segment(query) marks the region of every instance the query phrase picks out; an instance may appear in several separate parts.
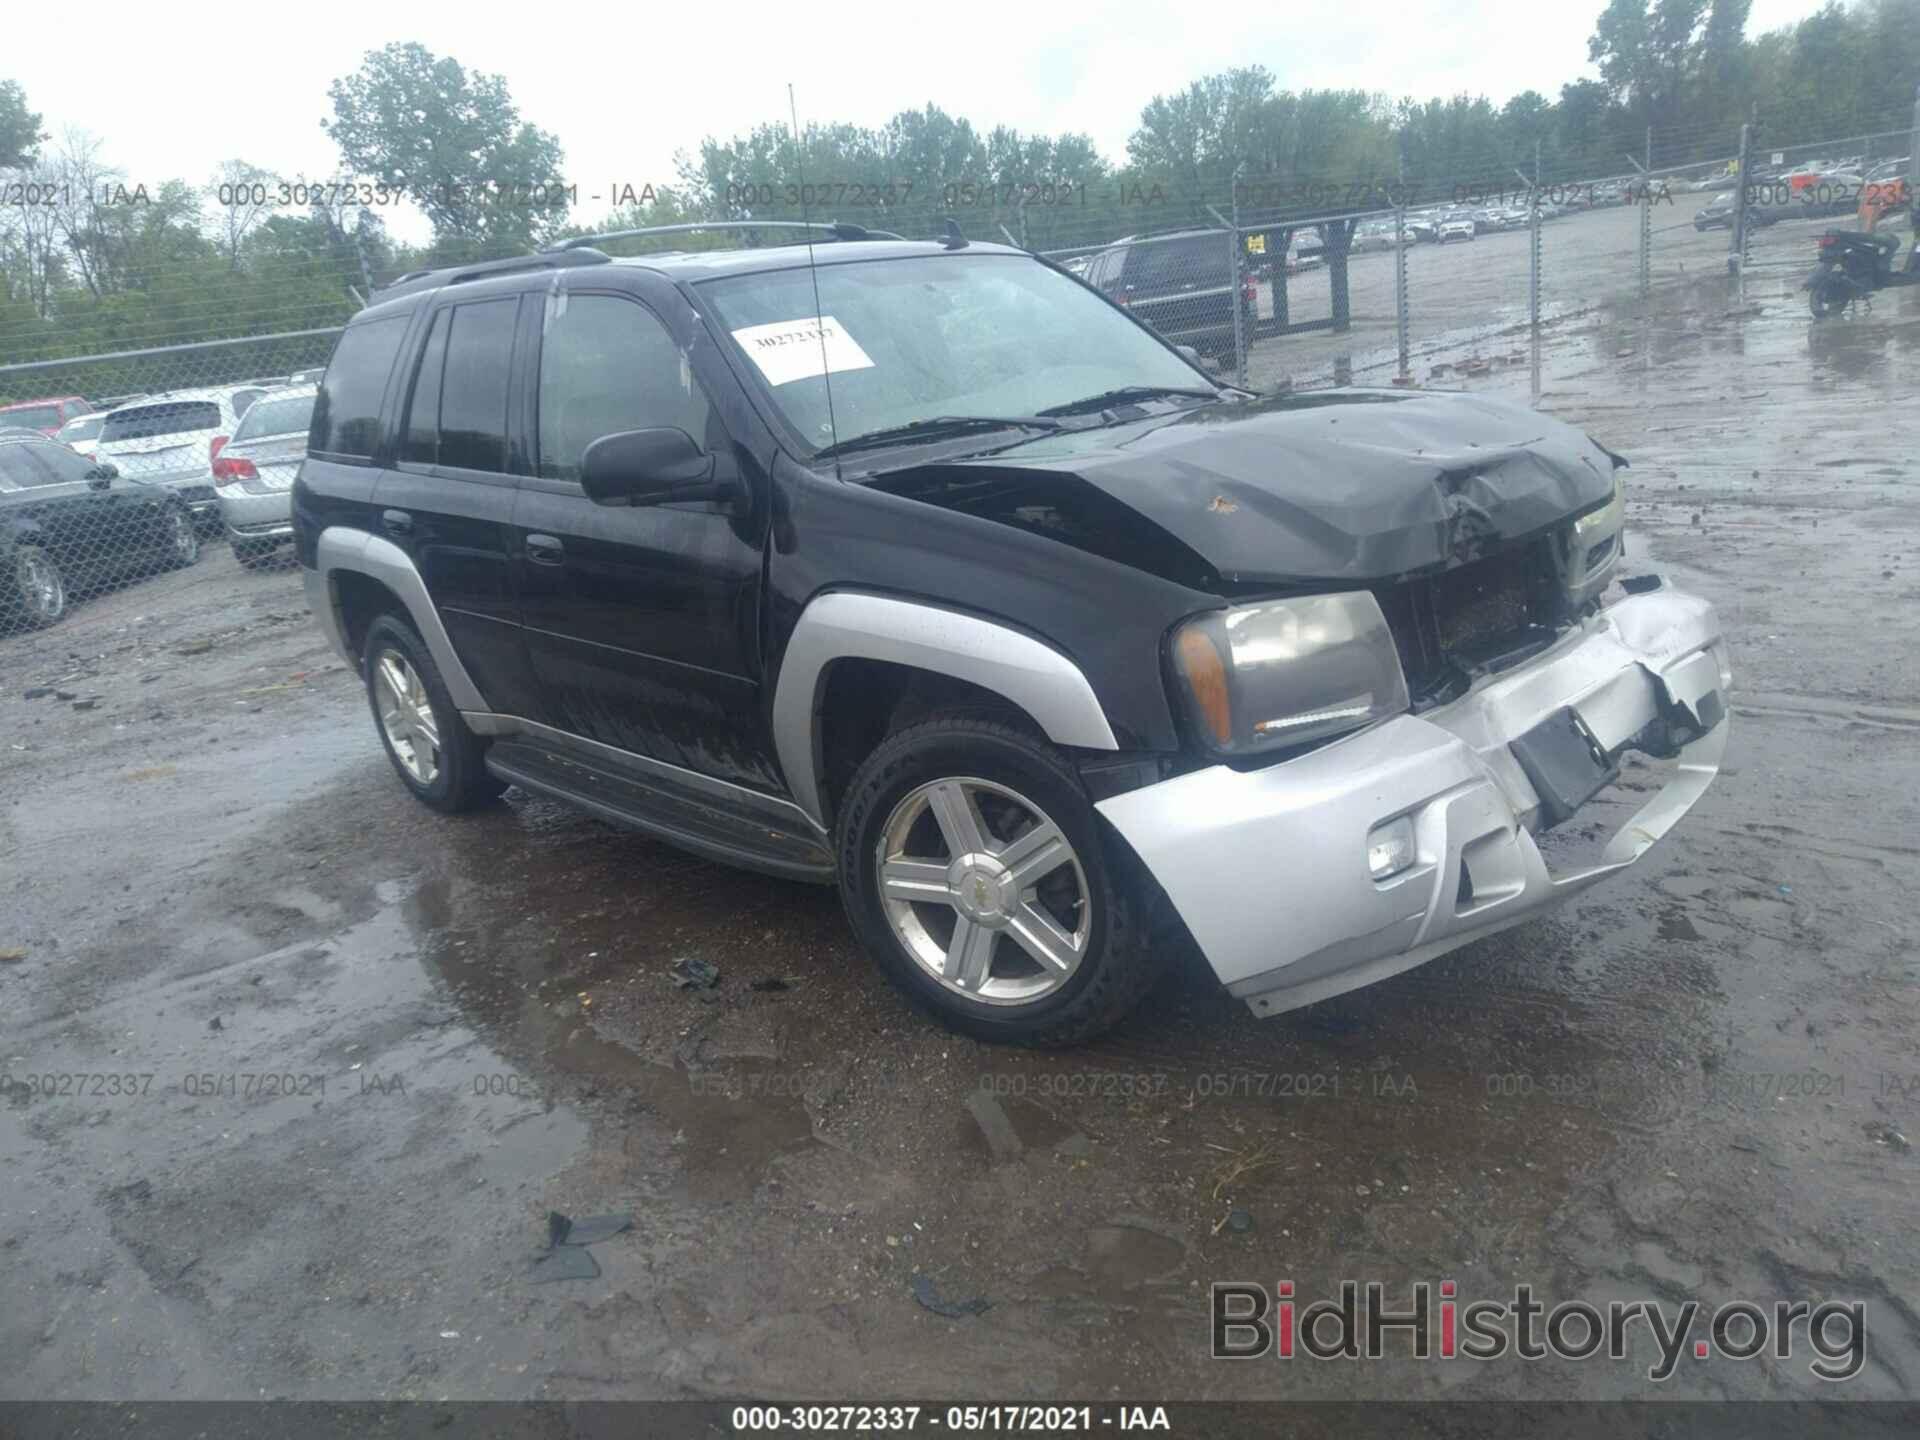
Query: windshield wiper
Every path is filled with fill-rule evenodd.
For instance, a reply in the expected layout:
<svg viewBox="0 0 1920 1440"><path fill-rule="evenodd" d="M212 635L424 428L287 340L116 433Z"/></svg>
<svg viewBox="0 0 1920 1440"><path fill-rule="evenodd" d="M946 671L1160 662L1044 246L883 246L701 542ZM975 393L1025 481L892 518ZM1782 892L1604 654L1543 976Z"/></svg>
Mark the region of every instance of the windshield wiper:
<svg viewBox="0 0 1920 1440"><path fill-rule="evenodd" d="M1045 417L1062 416L1101 410L1123 402L1146 399L1186 397L1218 399L1222 392L1215 389L1141 385L1130 385L1117 388L1078 400L1044 408L1037 413Z"/></svg>
<svg viewBox="0 0 1920 1440"><path fill-rule="evenodd" d="M995 429L1024 429L1048 432L1064 428L1060 421L1039 415L1002 417L953 415L932 417L871 431L816 451L815 458L828 457L890 445L939 440Z"/></svg>

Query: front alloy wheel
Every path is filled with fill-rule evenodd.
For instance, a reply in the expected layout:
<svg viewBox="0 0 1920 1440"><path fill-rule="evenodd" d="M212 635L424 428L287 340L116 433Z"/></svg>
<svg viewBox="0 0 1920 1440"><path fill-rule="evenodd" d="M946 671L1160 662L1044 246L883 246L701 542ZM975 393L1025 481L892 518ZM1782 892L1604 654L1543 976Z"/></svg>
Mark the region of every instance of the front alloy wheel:
<svg viewBox="0 0 1920 1440"><path fill-rule="evenodd" d="M1113 1025L1137 1003L1162 968L1146 937L1145 919L1157 909L1158 890L1128 849L1105 834L1072 760L1017 716L989 710L940 713L889 736L857 767L840 796L835 838L839 884L845 910L866 951L896 986L950 1027L989 1042L1047 1045L1076 1044Z"/></svg>
<svg viewBox="0 0 1920 1440"><path fill-rule="evenodd" d="M1081 862L1062 831L1035 802L1006 786L972 777L935 780L914 788L894 806L875 853L881 902L898 941L938 984L959 994L991 1004L1020 1004L1044 998L1068 982L1086 956L1091 930L1091 899Z"/></svg>

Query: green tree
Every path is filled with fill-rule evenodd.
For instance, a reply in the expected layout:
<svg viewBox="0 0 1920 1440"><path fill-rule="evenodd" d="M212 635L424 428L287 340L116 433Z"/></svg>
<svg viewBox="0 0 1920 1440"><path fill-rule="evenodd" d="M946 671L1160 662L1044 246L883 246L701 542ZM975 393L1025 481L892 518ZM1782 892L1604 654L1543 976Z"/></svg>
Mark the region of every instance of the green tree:
<svg viewBox="0 0 1920 1440"><path fill-rule="evenodd" d="M436 248L454 255L502 253L529 246L558 223L558 211L535 203L544 187L559 188L564 154L556 137L522 120L501 76L469 71L451 57L438 57L418 43L394 43L367 54L360 70L329 85L333 117L322 122L351 172L403 191L424 211L434 228Z"/></svg>
<svg viewBox="0 0 1920 1440"><path fill-rule="evenodd" d="M24 91L16 81L0 81L0 170L24 168L34 163L39 143L46 137L40 129L41 119L40 113L28 111Z"/></svg>

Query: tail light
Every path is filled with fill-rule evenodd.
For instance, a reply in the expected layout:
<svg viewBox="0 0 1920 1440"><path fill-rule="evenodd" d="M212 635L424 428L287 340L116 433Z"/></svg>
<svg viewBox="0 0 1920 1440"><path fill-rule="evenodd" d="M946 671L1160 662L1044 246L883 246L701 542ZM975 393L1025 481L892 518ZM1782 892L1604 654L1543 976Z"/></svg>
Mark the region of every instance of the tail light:
<svg viewBox="0 0 1920 1440"><path fill-rule="evenodd" d="M1257 302L1257 284L1253 275L1249 274L1242 277L1242 299L1249 304Z"/></svg>
<svg viewBox="0 0 1920 1440"><path fill-rule="evenodd" d="M216 455L212 463L212 474L217 482L232 482L258 478L256 467L251 460L245 457L225 457ZM226 437L220 437L214 443L218 445L224 444Z"/></svg>
<svg viewBox="0 0 1920 1440"><path fill-rule="evenodd" d="M210 461L217 461L222 450L231 438L225 435L217 435L210 440Z"/></svg>

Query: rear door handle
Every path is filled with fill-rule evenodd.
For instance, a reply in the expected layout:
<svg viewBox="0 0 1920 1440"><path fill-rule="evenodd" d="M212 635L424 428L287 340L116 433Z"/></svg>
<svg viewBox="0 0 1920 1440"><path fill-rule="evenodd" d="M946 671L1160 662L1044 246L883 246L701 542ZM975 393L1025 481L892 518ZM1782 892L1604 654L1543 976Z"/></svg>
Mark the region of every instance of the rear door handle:
<svg viewBox="0 0 1920 1440"><path fill-rule="evenodd" d="M537 564L557 566L564 563L564 551L561 541L554 536L538 533L530 533L525 538L525 548L530 561Z"/></svg>
<svg viewBox="0 0 1920 1440"><path fill-rule="evenodd" d="M413 530L413 518L409 512L396 509L386 509L382 515L383 527L391 534L397 536L410 536Z"/></svg>

